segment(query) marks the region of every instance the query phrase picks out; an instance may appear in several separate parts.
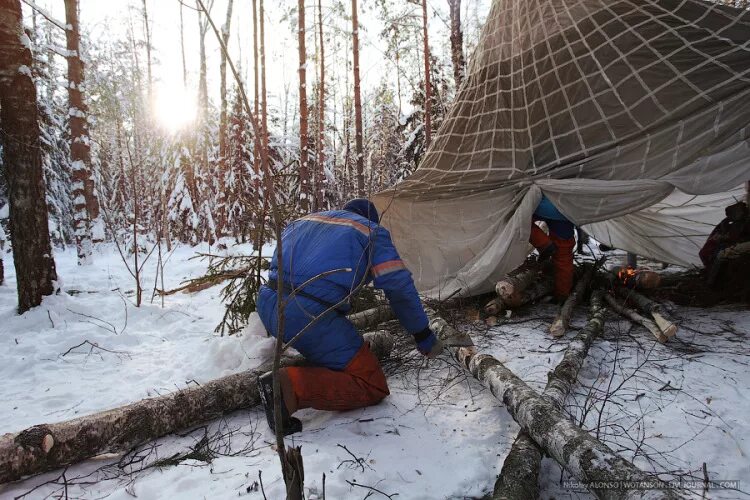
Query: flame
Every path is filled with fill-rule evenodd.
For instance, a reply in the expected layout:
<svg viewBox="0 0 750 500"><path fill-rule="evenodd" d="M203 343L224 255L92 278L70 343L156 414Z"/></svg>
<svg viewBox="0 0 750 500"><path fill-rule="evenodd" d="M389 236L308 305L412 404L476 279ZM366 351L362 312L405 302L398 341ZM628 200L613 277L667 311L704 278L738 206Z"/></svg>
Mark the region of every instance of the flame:
<svg viewBox="0 0 750 500"><path fill-rule="evenodd" d="M623 283L623 284L627 285L634 281L637 275L637 270L631 267L621 269L618 273L618 277Z"/></svg>

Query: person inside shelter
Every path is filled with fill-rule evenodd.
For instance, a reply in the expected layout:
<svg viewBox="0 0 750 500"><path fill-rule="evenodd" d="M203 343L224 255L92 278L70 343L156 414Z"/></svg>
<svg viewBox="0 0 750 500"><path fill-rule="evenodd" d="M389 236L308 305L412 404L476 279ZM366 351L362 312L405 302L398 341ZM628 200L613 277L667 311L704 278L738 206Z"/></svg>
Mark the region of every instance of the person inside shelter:
<svg viewBox="0 0 750 500"><path fill-rule="evenodd" d="M539 260L544 261L551 258L554 269L554 297L559 302L563 301L570 293L572 288L574 271L573 250L576 244L574 235L575 225L566 218L552 203L547 197L543 196L532 217L531 232L529 241L539 253ZM543 220L549 228L549 236L534 222Z"/></svg>

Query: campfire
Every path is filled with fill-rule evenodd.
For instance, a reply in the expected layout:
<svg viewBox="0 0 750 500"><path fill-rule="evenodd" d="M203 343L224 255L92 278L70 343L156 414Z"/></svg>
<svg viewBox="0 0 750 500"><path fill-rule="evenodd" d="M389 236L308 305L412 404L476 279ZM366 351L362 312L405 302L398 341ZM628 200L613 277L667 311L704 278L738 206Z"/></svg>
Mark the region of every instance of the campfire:
<svg viewBox="0 0 750 500"><path fill-rule="evenodd" d="M623 286L632 289L638 288L645 289L650 289L658 287L661 281L661 276L657 273L648 269L638 269L627 266L619 269L616 274L618 279Z"/></svg>

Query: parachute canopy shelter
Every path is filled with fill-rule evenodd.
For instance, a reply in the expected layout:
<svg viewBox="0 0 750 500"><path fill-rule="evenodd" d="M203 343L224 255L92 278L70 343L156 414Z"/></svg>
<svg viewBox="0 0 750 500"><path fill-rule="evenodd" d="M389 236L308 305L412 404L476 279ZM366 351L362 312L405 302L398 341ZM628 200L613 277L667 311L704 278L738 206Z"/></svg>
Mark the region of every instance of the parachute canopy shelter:
<svg viewBox="0 0 750 500"><path fill-rule="evenodd" d="M434 297L444 297L460 289L463 296L488 291L503 274L518 266L527 255L531 216L543 193L573 222L582 226L599 241L656 260L687 266L699 264L698 251L713 228L723 217L723 208L746 194L742 185L750 176L749 124L750 120L750 12L696 0L495 0L465 79L450 110L416 173L394 188L374 198L421 292Z"/></svg>

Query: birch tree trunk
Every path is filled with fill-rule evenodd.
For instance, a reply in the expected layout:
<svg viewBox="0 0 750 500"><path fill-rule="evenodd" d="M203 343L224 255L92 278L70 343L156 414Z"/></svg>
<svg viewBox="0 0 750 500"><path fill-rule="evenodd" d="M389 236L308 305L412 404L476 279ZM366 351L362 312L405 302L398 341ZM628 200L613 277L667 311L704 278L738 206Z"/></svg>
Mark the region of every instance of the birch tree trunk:
<svg viewBox="0 0 750 500"><path fill-rule="evenodd" d="M645 314L650 315L663 334L667 337L673 337L678 331L678 327L676 323L665 309L657 302L651 300L633 290L627 289L619 286L616 290L617 295L625 300L635 304L637 308Z"/></svg>
<svg viewBox="0 0 750 500"><path fill-rule="evenodd" d="M99 209L95 194L94 185L91 174L90 139L88 134L87 119L88 110L83 96L84 78L84 65L80 55L80 35L78 13L78 0L65 0L68 79L67 87L69 102L70 152L71 156L73 189L74 231L79 265L87 265L92 263L92 220L98 217Z"/></svg>
<svg viewBox="0 0 750 500"><path fill-rule="evenodd" d="M259 405L260 401L257 384L257 378L271 369L272 362L268 361L255 369L228 376L166 395L147 399L122 407L59 423L38 425L14 434L10 433L0 436L0 484L81 461L102 453L124 451L134 446L243 408ZM385 332L375 332L365 335L365 340L379 360L386 359L394 345L393 338ZM282 357L282 367L303 363L303 357Z"/></svg>
<svg viewBox="0 0 750 500"><path fill-rule="evenodd" d="M553 371L548 374L548 382L542 395L553 404L562 411L565 399L576 381L578 373L583 364L589 348L594 339L599 336L602 330L606 310L603 306L601 292L593 292L591 299L590 318L586 325L571 342L565 352L562 360ZM538 478L543 452L525 432L520 432L514 442L510 452L506 458L503 467L494 487L493 499L520 500L538 497Z"/></svg>
<svg viewBox="0 0 750 500"><path fill-rule="evenodd" d="M618 484L624 488L591 488L592 492L602 499L658 498L679 498L679 494L669 489L667 485L655 477L640 470L595 438L574 424L550 401L538 394L496 359L489 355L477 353L476 348L451 348L451 353L474 377L488 387L493 395L502 402L510 414L526 433L550 456L574 477L585 483ZM629 482L652 485L653 489L627 489ZM437 331L439 336L451 336L452 332ZM453 328L443 322L442 330Z"/></svg>
<svg viewBox="0 0 750 500"><path fill-rule="evenodd" d="M658 342L662 343L666 343L668 339L654 322L649 319L642 316L636 311L621 304L612 296L608 294L605 294L605 299L610 307L616 312L633 322L641 325L654 335Z"/></svg>
<svg viewBox="0 0 750 500"><path fill-rule="evenodd" d="M57 277L49 238L48 219L42 164L35 85L31 77L32 57L29 40L23 30L22 14L19 0L0 0L0 138L3 148L3 161L8 190L10 220L14 262L17 277L18 311L22 313L40 304L43 296L53 294L53 282Z"/></svg>
<svg viewBox="0 0 750 500"><path fill-rule="evenodd" d="M526 268L522 267L511 272L496 284L495 290L499 297L510 308L521 306L522 294L529 286L539 281L540 267L536 265Z"/></svg>
<svg viewBox="0 0 750 500"><path fill-rule="evenodd" d="M311 205L311 198L310 180L308 158L308 116L306 78L306 40L305 5L304 0L298 0L298 41L299 63L298 74L299 72L299 105L300 127L300 165L299 169L300 185L300 202L303 212L309 212Z"/></svg>
<svg viewBox="0 0 750 500"><path fill-rule="evenodd" d="M359 27L357 9L357 0L352 0L352 38L353 60L354 90L355 130L355 144L356 164L357 186L357 193L359 197L365 197L364 182L364 165L362 111L361 97L360 78L359 47Z"/></svg>

